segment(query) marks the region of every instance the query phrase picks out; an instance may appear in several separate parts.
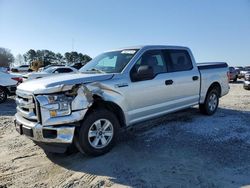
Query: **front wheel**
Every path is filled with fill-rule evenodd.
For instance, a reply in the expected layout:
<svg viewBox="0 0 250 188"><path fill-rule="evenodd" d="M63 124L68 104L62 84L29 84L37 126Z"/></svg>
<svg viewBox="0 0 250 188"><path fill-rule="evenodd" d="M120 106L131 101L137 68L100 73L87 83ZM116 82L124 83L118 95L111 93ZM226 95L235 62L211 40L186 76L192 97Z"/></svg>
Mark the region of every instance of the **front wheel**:
<svg viewBox="0 0 250 188"><path fill-rule="evenodd" d="M98 156L106 153L111 150L115 143L119 127L119 121L118 121L116 116L112 112L105 109L99 109L89 113L85 119L81 124L76 145L78 147L79 151L85 154L93 156Z"/></svg>
<svg viewBox="0 0 250 188"><path fill-rule="evenodd" d="M6 101L7 99L7 93L5 88L1 87L0 88L0 103L2 103Z"/></svg>
<svg viewBox="0 0 250 188"><path fill-rule="evenodd" d="M210 90L207 95L205 101L205 103L204 104L200 104L199 107L199 108L201 112L202 113L206 115L211 115L215 113L218 107L219 101L219 94L218 89L214 88L215 89Z"/></svg>

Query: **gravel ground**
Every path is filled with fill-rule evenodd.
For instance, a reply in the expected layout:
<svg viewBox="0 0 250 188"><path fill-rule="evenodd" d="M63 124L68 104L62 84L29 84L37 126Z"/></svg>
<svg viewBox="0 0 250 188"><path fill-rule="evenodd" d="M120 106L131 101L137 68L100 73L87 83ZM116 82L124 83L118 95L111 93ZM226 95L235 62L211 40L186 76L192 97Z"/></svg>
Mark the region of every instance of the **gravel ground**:
<svg viewBox="0 0 250 188"><path fill-rule="evenodd" d="M160 118L137 125L131 130L124 131L120 140L114 149L106 155L94 158L90 158L77 153L68 156L62 155L58 155L46 154L30 140L23 136L18 135L13 126L13 116L15 112L15 104L12 97L5 103L0 105L0 188L9 187L63 187L67 188L78 187L177 187L245 187L250 186L250 91L244 90L241 83L239 82L234 84L230 84L231 90L229 94L221 99L220 103L220 107L214 115L209 117L201 115L197 107L192 108L178 113L170 114Z"/></svg>

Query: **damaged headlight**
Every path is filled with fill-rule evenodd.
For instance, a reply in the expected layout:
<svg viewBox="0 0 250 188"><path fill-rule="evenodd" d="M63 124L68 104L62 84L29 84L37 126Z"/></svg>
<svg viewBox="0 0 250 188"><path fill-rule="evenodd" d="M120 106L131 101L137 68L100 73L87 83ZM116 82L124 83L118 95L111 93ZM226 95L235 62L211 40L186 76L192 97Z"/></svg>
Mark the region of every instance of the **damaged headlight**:
<svg viewBox="0 0 250 188"><path fill-rule="evenodd" d="M63 94L58 94L60 95L50 95L46 96L49 104L47 105L46 106L49 111L51 117L57 117L69 115L71 114L71 105L72 97L69 97Z"/></svg>

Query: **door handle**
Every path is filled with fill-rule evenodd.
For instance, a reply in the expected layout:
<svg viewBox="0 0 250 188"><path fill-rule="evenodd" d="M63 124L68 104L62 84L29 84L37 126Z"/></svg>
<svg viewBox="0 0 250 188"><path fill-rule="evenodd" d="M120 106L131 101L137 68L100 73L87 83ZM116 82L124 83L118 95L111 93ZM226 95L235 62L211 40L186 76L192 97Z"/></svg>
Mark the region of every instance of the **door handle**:
<svg viewBox="0 0 250 188"><path fill-rule="evenodd" d="M173 80L166 80L165 83L165 85L172 85L173 84Z"/></svg>
<svg viewBox="0 0 250 188"><path fill-rule="evenodd" d="M199 79L199 76L194 76L192 77L193 81L195 81Z"/></svg>

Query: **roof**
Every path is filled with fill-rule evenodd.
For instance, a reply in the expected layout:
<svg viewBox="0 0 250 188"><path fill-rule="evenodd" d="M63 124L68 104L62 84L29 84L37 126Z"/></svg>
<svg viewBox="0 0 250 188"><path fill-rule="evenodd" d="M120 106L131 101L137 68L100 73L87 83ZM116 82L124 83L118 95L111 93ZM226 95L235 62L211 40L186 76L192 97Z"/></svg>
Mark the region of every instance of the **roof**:
<svg viewBox="0 0 250 188"><path fill-rule="evenodd" d="M111 51L123 50L130 49L139 49L137 50L143 49L158 48L174 48L178 49L183 48L188 48L184 46L167 45L139 45L137 46L133 46L118 48L119 49L108 50Z"/></svg>

